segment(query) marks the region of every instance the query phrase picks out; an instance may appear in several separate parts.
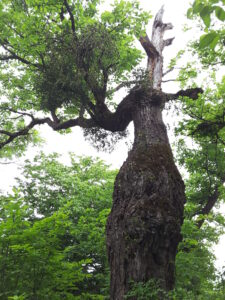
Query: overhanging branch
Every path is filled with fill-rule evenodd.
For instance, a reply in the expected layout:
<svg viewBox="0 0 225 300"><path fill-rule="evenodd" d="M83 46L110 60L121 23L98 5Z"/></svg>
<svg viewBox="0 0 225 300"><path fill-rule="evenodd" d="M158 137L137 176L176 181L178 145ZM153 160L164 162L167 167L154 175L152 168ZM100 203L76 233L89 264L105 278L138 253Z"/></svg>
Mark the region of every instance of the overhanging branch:
<svg viewBox="0 0 225 300"><path fill-rule="evenodd" d="M166 101L175 100L179 98L180 97L188 97L194 100L198 99L199 94L201 94L203 93L203 89L201 88L189 88L191 89L181 90L174 94L167 93L166 96Z"/></svg>
<svg viewBox="0 0 225 300"><path fill-rule="evenodd" d="M8 45L2 41L0 39L0 45L11 55L0 55L0 61L4 61L17 60L27 65L33 66L37 68L41 68L42 66L39 64L33 63L22 57L16 54L16 52L9 47L10 46L8 42Z"/></svg>
<svg viewBox="0 0 225 300"><path fill-rule="evenodd" d="M174 70L174 67L171 67L171 68L167 70L167 71L162 74L162 77L166 76L168 74Z"/></svg>
<svg viewBox="0 0 225 300"><path fill-rule="evenodd" d="M21 114L30 116L32 119L30 123L22 129L18 130L19 131L12 132L5 130L0 130L0 134L8 136L8 138L4 141L0 142L0 149L14 141L16 139L22 136L27 136L32 129L36 126L45 124L49 125L52 129L56 131L66 129L77 126L84 128L90 128L96 126L96 123L91 119L86 119L82 117L79 117L74 119L70 119L66 121L59 123L59 119L55 120L51 120L49 117L45 118L36 118L33 116L29 114L25 113L21 113Z"/></svg>
<svg viewBox="0 0 225 300"><path fill-rule="evenodd" d="M12 55L7 55L9 56L5 55L1 55L0 57L0 61L8 61L13 59L17 59Z"/></svg>
<svg viewBox="0 0 225 300"><path fill-rule="evenodd" d="M22 116L27 116L31 118L33 120L34 120L34 116L30 113L18 111L14 109L7 107L1 107L0 109L3 110L8 111L13 113L18 114Z"/></svg>
<svg viewBox="0 0 225 300"><path fill-rule="evenodd" d="M30 122L27 126L22 129L15 132L11 132L3 130L0 130L0 134L3 134L8 136L8 137L5 141L1 142L0 143L0 149L1 149L8 144L12 142L17 138L21 136L25 136L28 135L29 132L34 126L43 124L48 122L47 118L43 119L35 119Z"/></svg>

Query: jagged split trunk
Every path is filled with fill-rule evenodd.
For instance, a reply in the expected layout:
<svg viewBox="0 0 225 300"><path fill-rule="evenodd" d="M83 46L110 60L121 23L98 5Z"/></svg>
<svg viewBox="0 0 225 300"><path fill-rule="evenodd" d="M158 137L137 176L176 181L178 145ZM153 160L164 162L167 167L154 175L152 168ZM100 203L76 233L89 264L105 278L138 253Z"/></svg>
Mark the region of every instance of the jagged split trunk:
<svg viewBox="0 0 225 300"><path fill-rule="evenodd" d="M175 165L168 139L166 128L162 120L163 98L156 101L149 99L151 93L147 92L137 93L138 97L134 102L132 110L132 117L135 129L135 138L133 146L116 179L113 200L113 207L108 219L107 228L107 245L111 274L111 286L110 295L112 300L122 300L129 289L130 281L145 282L151 279L156 279L164 290L171 290L174 286L175 258L178 244L181 239L180 229L183 221L183 208L185 200L184 191L184 185L180 175ZM157 66L157 61L162 65L162 57L150 57L148 65L154 65L150 71L151 79L154 79L155 66ZM159 65L155 82L152 86L152 90L157 88L161 85L162 69ZM149 47L153 47L153 51L159 51L150 42ZM166 28L166 24L161 23L164 29ZM158 21L157 16L155 22Z"/></svg>

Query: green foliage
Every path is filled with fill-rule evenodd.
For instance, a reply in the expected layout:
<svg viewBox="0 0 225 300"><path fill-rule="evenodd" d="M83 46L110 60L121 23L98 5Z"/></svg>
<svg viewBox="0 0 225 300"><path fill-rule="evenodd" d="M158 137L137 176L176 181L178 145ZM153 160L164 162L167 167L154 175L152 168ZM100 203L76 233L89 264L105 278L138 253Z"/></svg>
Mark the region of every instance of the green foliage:
<svg viewBox="0 0 225 300"><path fill-rule="evenodd" d="M22 157L27 149L29 145L31 145L35 146L40 145L43 143L43 139L39 135L38 131L34 130L31 130L29 134L30 135L25 135L20 138L15 140L0 150L0 159L4 158L11 159L16 155L18 157ZM16 131L18 129L17 124L17 122L13 121L7 122L7 125L5 121L1 122L2 124L5 123L4 126L7 131L10 127L10 130L14 130ZM0 144L3 140L4 142L4 137L0 136Z"/></svg>
<svg viewBox="0 0 225 300"><path fill-rule="evenodd" d="M46 216L48 216L59 209L66 199L72 206L74 201L76 201L76 205L74 209L79 208L79 211L83 214L84 210L91 207L100 210L111 207L112 186L114 182L115 175L115 171L109 171L107 167L102 161L98 160L94 164L92 159L87 157L78 159L75 155L71 154L71 163L68 167L58 161L59 155L55 154L46 157L42 152L40 155L36 157L32 163L28 160L23 169L23 174L22 178L18 179L19 187L23 192L23 196L26 200L33 208L37 209L37 213ZM93 195L96 202L92 203Z"/></svg>
<svg viewBox="0 0 225 300"><path fill-rule="evenodd" d="M109 282L109 271L107 263L105 243L105 223L111 206L113 185L116 172L110 170L100 161L89 158L78 158L71 154L71 163L66 166L58 161L59 157L55 154L48 156L41 154L32 161L27 161L23 170L23 177L18 180L18 184L13 195L1 196L0 216L1 220L0 229L0 267L2 271L0 275L0 291L1 299L34 299L81 299L107 299ZM203 149L192 152L184 144L179 158L189 171L191 167L193 175L186 181L188 202L186 206L184 223L182 231L183 237L176 260L176 288L172 293L167 295L161 289L159 284L151 280L145 283L131 283L131 289L127 295L127 299L134 297L141 299L159 299L159 295L165 299L222 299L224 287L223 280L217 277L214 265L214 256L211 250L211 245L217 241L222 231L225 222L223 217L216 211L205 217L208 221L199 229L196 223L196 215L200 221L202 216L195 213L201 208L200 199L206 199L209 192L209 181L204 163L205 155ZM208 155L211 175L214 181L216 168L212 163L215 159L215 152L211 151Z"/></svg>
<svg viewBox="0 0 225 300"><path fill-rule="evenodd" d="M142 11L137 0L128 1L120 0L112 4L110 11L101 12L101 1L94 0L90 1L72 0L64 2L60 0L55 1L49 0L13 1L3 0L0 5L0 93L1 97L0 112L2 114L0 143L6 141L9 135L3 132L16 132L26 127L29 119L41 112L42 116L51 113L56 113L61 122L81 115L85 110L85 116L91 113L97 100L106 98L110 95L109 100L112 105L113 88L117 84L128 80L131 76L131 70L135 68L142 58L142 52L135 47L135 39L141 35L151 15L143 10ZM4 149L1 155L10 157L22 153L27 148L28 142L36 142L36 137L31 130L29 137L22 136Z"/></svg>
<svg viewBox="0 0 225 300"><path fill-rule="evenodd" d="M183 119L176 128L178 163L184 167L188 175L185 181L187 203L185 207L185 217L182 229L183 239L179 246L179 251L176 257L176 287L173 295L174 299L223 299L223 287L218 285L219 279L214 266L215 258L212 252L211 247L213 243L217 243L220 236L224 233L225 219L218 209L224 201L224 175L225 163L224 156L225 134L224 112L225 106L224 99L224 77L220 83L215 83L213 88L207 88L204 94L194 101L188 98L182 100L182 107L184 115Z"/></svg>
<svg viewBox="0 0 225 300"><path fill-rule="evenodd" d="M179 246L179 251L176 257L176 287L174 293L176 295L175 299L216 299L212 296L211 298L207 295L211 294L215 296L217 292L214 292L216 279L216 271L214 266L215 258L209 247L218 237L220 233L218 229L213 230L209 225L205 225L204 228L200 229L196 226L195 220L191 220L186 218L183 225L182 230L183 240Z"/></svg>
<svg viewBox="0 0 225 300"><path fill-rule="evenodd" d="M202 35L200 38L200 48L204 48L208 46L209 44L210 48L214 49L219 39L219 38L218 34L214 31L210 31L210 33Z"/></svg>
<svg viewBox="0 0 225 300"><path fill-rule="evenodd" d="M1 262L1 281L0 288L1 294L1 299L6 299L10 296L17 295L27 298L48 299L59 299L65 296L70 296L78 283L88 276L88 274L83 274L83 268L87 265L89 261L85 260L77 262L68 262L65 258L66 248L62 250L61 241L71 225L68 218L64 212L60 211L45 219L39 220L32 224L28 219L30 216L29 208L24 204L23 199L19 199L15 194L15 198L9 197L2 201L2 212L1 216L2 220L0 229L1 233L1 251L2 255Z"/></svg>
<svg viewBox="0 0 225 300"><path fill-rule="evenodd" d="M1 196L0 216L1 220L0 229L0 251L1 255L0 264L0 293L1 299L46 299L102 299L108 288L108 270L105 247L105 223L111 204L112 191L115 172L110 170L100 161L94 161L89 158L78 158L71 156L71 166L64 166L56 160L56 154L46 158L42 153L35 161L34 165L27 161L24 172L26 178L24 182L20 181L18 190L14 190L14 195ZM50 180L45 182L46 178Z"/></svg>
<svg viewBox="0 0 225 300"><path fill-rule="evenodd" d="M186 187L186 191L187 203L185 207L185 220L182 228L183 240L179 246L179 251L176 258L176 291L181 299L223 299L220 288L218 291L215 283L218 279L214 265L215 259L211 249L213 244L218 242L219 237L224 233L225 220L223 215L221 215L220 211L215 209L220 207L224 200L224 169L225 165L224 156L224 147L219 142L214 144L210 138L204 136L200 138L199 133L195 140L195 147L191 146L180 139L178 148L179 154L178 158L179 163L183 165L189 173L189 178L185 181ZM189 118L189 122L194 121Z"/></svg>
<svg viewBox="0 0 225 300"><path fill-rule="evenodd" d="M197 101L189 99L184 99L182 103L184 113L188 116L184 118L180 124L180 126L177 130L177 132L181 132L185 135L193 136L196 141L203 140L207 142L207 138L212 140L216 143L223 144L225 138L224 125L224 115L225 103L224 99L225 83L225 77L223 77L220 83L216 83L214 88L206 88L204 95L201 95ZM211 82L212 85L212 79Z"/></svg>
<svg viewBox="0 0 225 300"><path fill-rule="evenodd" d="M218 45L220 41L224 42L224 27L222 27L219 31L215 31L210 28L210 27L213 22L212 23L212 18L216 17L217 21L224 22L225 20L225 16L224 1L216 0L195 0L191 8L190 7L187 13L187 17L191 19L195 16L200 16L200 17L204 23L205 27L206 34L202 35L200 39L200 43L198 47L203 48L209 47L213 49Z"/></svg>
<svg viewBox="0 0 225 300"><path fill-rule="evenodd" d="M216 1L195 1L188 13L189 19L199 15L205 25L205 32L198 41L191 44L189 50L193 57L181 71L178 78L182 81L181 85L184 89L191 86L196 86L196 82L201 82L204 92L196 101L186 98L182 99L179 109L182 109L183 117L175 130L177 138L177 160L179 164L185 171L186 200L184 222L182 229L183 239L179 246L179 251L176 257L176 287L171 295L172 299L224 299L224 289L222 280L215 269L215 258L211 247L218 242L219 238L224 232L225 220L219 209L224 202L225 191L224 186L224 176L225 162L224 158L225 130L224 114L225 108L225 84L224 77L218 80L217 72L224 64L224 27L222 18L217 7L222 2ZM201 79L198 73L202 69L201 77L206 69L206 77Z"/></svg>
<svg viewBox="0 0 225 300"><path fill-rule="evenodd" d="M155 280L150 280L145 283L141 282L135 283L136 282L131 282L130 285L131 286L130 291L126 294L125 299L134 299L133 297L135 297L135 299L143 300L151 300L164 299L168 299L168 295L165 291L160 288L160 283Z"/></svg>
<svg viewBox="0 0 225 300"><path fill-rule="evenodd" d="M192 100L188 98L182 99L181 108L184 115L176 129L178 162L189 173L185 182L187 203L185 207L185 217L182 229L183 239L179 246L179 251L176 258L176 288L174 292L174 299L224 299L223 288L214 266L215 258L212 252L211 247L213 243L217 243L220 236L224 233L225 219L218 209L224 201L224 175L225 163L224 156L225 134L224 112L225 110L224 94L225 88L223 77L220 82L216 82L214 74L205 83L205 92L196 100ZM207 64L214 64L215 51L213 55L207 57ZM193 53L199 54L199 49L195 44ZM181 77L187 76L186 71L182 71ZM200 55L203 55L205 50L200 50ZM187 85L183 83L183 89Z"/></svg>

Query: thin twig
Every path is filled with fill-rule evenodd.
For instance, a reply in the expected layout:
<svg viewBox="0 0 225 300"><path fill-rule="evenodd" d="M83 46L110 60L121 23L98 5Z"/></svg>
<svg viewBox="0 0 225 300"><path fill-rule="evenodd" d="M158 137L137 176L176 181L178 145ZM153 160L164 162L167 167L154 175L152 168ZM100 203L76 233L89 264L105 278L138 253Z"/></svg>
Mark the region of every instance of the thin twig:
<svg viewBox="0 0 225 300"><path fill-rule="evenodd" d="M166 75L174 70L174 67L173 67L169 69L164 73L163 72L163 76L167 76Z"/></svg>
<svg viewBox="0 0 225 300"><path fill-rule="evenodd" d="M35 67L39 68L42 66L39 64L33 63L24 58L19 56L11 49L3 43L0 40L0 45L7 51L12 55L6 55L0 56L0 60L5 61L14 60L18 60L23 63L27 65L31 65Z"/></svg>
<svg viewBox="0 0 225 300"><path fill-rule="evenodd" d="M2 110L10 111L10 112L18 114L24 116L29 116L33 121L34 117L31 113L30 113L18 111L14 109L11 108L1 107L0 108Z"/></svg>

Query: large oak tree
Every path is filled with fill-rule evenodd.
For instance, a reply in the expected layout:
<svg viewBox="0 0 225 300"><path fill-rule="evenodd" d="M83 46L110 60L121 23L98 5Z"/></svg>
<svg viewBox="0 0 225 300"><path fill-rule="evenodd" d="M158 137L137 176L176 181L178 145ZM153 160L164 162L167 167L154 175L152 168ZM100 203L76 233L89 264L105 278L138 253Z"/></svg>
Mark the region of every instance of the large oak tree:
<svg viewBox="0 0 225 300"><path fill-rule="evenodd" d="M152 278L158 280L164 290L171 290L174 285L174 263L178 244L181 239L180 229L183 221L183 210L185 199L183 181L175 165L166 130L162 117L162 112L167 102L186 96L195 100L202 91L198 88L181 90L174 94L164 93L161 88L163 73L163 49L171 44L173 39L163 40L165 30L172 29L172 25L163 23L163 7L157 14L154 21L151 39L144 30L150 15L142 11L136 1L116 1L111 11L99 12L99 1L60 0L56 1L19 0L9 1L5 0L0 3L1 88L6 98L2 98L0 109L1 113L0 146L4 155L23 150L30 141L36 141L34 128L38 125L46 124L56 131L62 131L78 125L91 134L110 132L124 132L130 122L134 122L135 134L133 146L115 181L112 210L108 218L107 231L107 245L111 274L111 299L122 299L128 290L130 281L146 281ZM135 39L139 40L148 58L147 70L134 77L132 73L144 55L135 47ZM118 103L113 97L118 89L129 85L128 95Z"/></svg>

